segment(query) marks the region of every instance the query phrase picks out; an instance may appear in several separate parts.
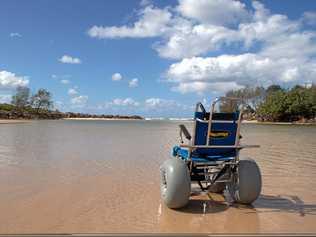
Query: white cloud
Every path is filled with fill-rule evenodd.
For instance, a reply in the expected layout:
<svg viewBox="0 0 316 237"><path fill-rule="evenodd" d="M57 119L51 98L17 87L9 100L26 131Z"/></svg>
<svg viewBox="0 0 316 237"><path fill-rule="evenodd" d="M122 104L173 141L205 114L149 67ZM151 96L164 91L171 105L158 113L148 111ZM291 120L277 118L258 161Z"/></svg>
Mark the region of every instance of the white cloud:
<svg viewBox="0 0 316 237"><path fill-rule="evenodd" d="M0 95L0 103L10 103L11 101L12 95L8 95L4 94L6 95Z"/></svg>
<svg viewBox="0 0 316 237"><path fill-rule="evenodd" d="M70 84L70 81L66 79L62 79L60 82L63 84Z"/></svg>
<svg viewBox="0 0 316 237"><path fill-rule="evenodd" d="M152 1L150 0L141 0L139 3L139 5L143 7L149 5L153 4L152 3Z"/></svg>
<svg viewBox="0 0 316 237"><path fill-rule="evenodd" d="M304 12L303 16L303 20L306 24L311 25L316 25L316 11L307 11L309 12Z"/></svg>
<svg viewBox="0 0 316 237"><path fill-rule="evenodd" d="M122 80L123 77L122 76L120 73L114 73L112 76L112 81L118 81Z"/></svg>
<svg viewBox="0 0 316 237"><path fill-rule="evenodd" d="M126 97L128 98L113 98L115 99L109 101L105 101L104 103L97 105L96 109L99 111L102 110L106 110L106 113L113 113L111 114L117 113L115 114L120 114L125 113L123 114L135 113L139 114L142 108L140 107L141 103L136 100L132 99L134 98Z"/></svg>
<svg viewBox="0 0 316 237"><path fill-rule="evenodd" d="M119 27L101 27L104 34L96 34L95 37L107 38L126 37L145 37L160 36L161 40L155 43L154 47L161 57L179 59L196 56L203 55L211 51L215 51L228 46L234 46L249 48L256 43L260 43L264 45L272 45L282 41L292 34L306 34L301 30L300 21L289 20L287 16L278 14L271 14L269 10L261 3L256 1L251 2L254 10L247 10L245 4L234 0L180 0L178 5L173 9L171 7L162 9L156 8L151 5L144 8L141 12L140 19L134 23L134 27L123 26ZM147 27L156 33L148 34L144 27L136 27L136 25L149 26ZM304 14L306 19L313 18L315 12L308 12ZM161 14L169 17L162 18L165 19L163 24L159 24L161 17L156 16ZM127 32L123 29L135 30L137 34ZM146 14L151 15L152 11L156 17L145 17ZM229 23L234 23L236 27L230 28ZM152 25L159 25L158 30L154 27L148 27ZM117 33L110 34L111 30Z"/></svg>
<svg viewBox="0 0 316 237"><path fill-rule="evenodd" d="M316 53L316 42L315 44L316 36L316 32L306 32L302 33L293 33L289 34L281 35L277 37L272 41L268 41L263 45L262 50L257 53L273 59L278 58L283 58L301 60L302 64L304 60L307 60L311 59Z"/></svg>
<svg viewBox="0 0 316 237"><path fill-rule="evenodd" d="M67 90L69 91L67 92L70 97L70 104L71 108L82 108L86 107L87 102L89 98L87 95L80 95L79 91L77 86L74 87Z"/></svg>
<svg viewBox="0 0 316 237"><path fill-rule="evenodd" d="M91 37L104 38L123 38L128 37L132 38L153 37L162 37L162 39L154 44L154 47L158 52L160 56L168 58L180 58L194 56L206 53L211 50L216 50L221 46L232 42L239 41L240 36L233 30L210 22L210 18L206 20L203 18L210 17L211 12L213 19L218 18L218 23L224 19L237 21L242 19L249 15L245 9L244 4L233 0L228 0L220 1L216 0L212 1L204 0L185 0L180 2L176 8L180 14L176 14L174 9L169 7L162 9L156 8L151 5L147 6L140 11L138 20L134 23L133 27L126 25L120 27L116 26L107 27L97 26L90 28L88 32ZM197 23L191 18L200 14L202 23ZM223 13L226 8L228 17L221 17L222 13L218 13L220 8ZM189 19L185 18L189 15L193 16Z"/></svg>
<svg viewBox="0 0 316 237"><path fill-rule="evenodd" d="M66 84L64 85L69 84L72 82L67 78L69 78L71 77L71 75L59 75L59 76L55 74L52 74L51 77L52 79L56 80L58 79L61 84Z"/></svg>
<svg viewBox="0 0 316 237"><path fill-rule="evenodd" d="M168 105L169 106L175 104L175 101L171 100L168 100L160 98L149 98L145 100L145 105L150 108L153 108L164 107Z"/></svg>
<svg viewBox="0 0 316 237"><path fill-rule="evenodd" d="M202 92L207 92L207 94L213 93L215 94L219 93L223 93L229 90L235 90L244 87L239 85L235 82L210 82L212 83L204 82L193 82L187 83L183 82L185 83L180 83L176 86L172 87L172 90L178 92L182 93L182 94L194 92L200 94L204 93Z"/></svg>
<svg viewBox="0 0 316 237"><path fill-rule="evenodd" d="M247 12L245 4L238 1L232 0L179 0L179 4L176 9L185 17L191 18L197 20L197 21L214 25L226 25L235 24L245 20L249 18L249 13Z"/></svg>
<svg viewBox="0 0 316 237"><path fill-rule="evenodd" d="M138 79L137 78L133 78L133 79L129 81L129 87L134 88L134 87L138 87Z"/></svg>
<svg viewBox="0 0 316 237"><path fill-rule="evenodd" d="M269 11L259 2L254 2L253 5L256 10L253 17L253 21L245 24L240 24L237 32L243 40L245 46L249 47L253 45L254 43L259 42L265 44L272 44L277 41L284 36L287 36L293 33L299 33L300 27L299 21L295 21L289 20L287 16L278 14L272 15L268 15Z"/></svg>
<svg viewBox="0 0 316 237"><path fill-rule="evenodd" d="M172 89L181 93L194 92L200 93L205 91L220 92L242 87L246 85L268 85L272 83L301 83L307 81L315 82L316 64L316 30L304 26L315 24L316 12L305 12L301 18L294 20L283 14L274 14L259 1L252 1L249 9L243 2L232 0L179 0L177 5L173 7L158 8L151 5L143 7L138 18L132 26L128 25L90 28L90 36L99 38L148 37L158 37L153 47L162 58L179 59L179 62L173 63L166 72L167 81L172 83ZM220 55L228 47L235 55ZM209 55L219 55L211 57Z"/></svg>
<svg viewBox="0 0 316 237"><path fill-rule="evenodd" d="M138 102L131 98L127 98L123 99L119 98L114 99L111 103L110 101L109 105L120 106L133 106L131 107L139 106L139 102Z"/></svg>
<svg viewBox="0 0 316 237"><path fill-rule="evenodd" d="M174 110L175 111L182 110L186 110L190 107L186 105L184 105L174 100L170 100L161 98L157 98L153 97L154 98L149 98L144 101L144 107L148 112L148 110L157 112L158 111L170 111Z"/></svg>
<svg viewBox="0 0 316 237"><path fill-rule="evenodd" d="M73 96L77 95L78 93L78 91L76 89L72 88L71 87L68 91L68 95Z"/></svg>
<svg viewBox="0 0 316 237"><path fill-rule="evenodd" d="M184 105L174 100L152 97L153 98L148 98L143 101L137 101L132 98L116 98L101 105L97 106L97 110L103 110L120 112L124 111L129 113L137 111L138 114L143 113L150 113L152 114L164 112L175 114L180 111L185 111L192 110L191 106Z"/></svg>
<svg viewBox="0 0 316 237"><path fill-rule="evenodd" d="M301 59L291 58L271 58L260 55L252 54L243 54L241 55L224 55L216 57L206 57L208 58L195 57L188 59L184 59L180 62L172 64L169 68L166 74L168 81L175 84L174 89L183 93L190 92L218 91L224 92L228 90L235 89L248 85L268 85L272 83L307 81L311 78L316 78L316 61L304 61L304 63L300 64Z"/></svg>
<svg viewBox="0 0 316 237"><path fill-rule="evenodd" d="M193 25L189 22L182 19L177 21L177 29L170 33L167 38L163 41L154 45L154 49L156 49L160 56L164 58L178 59L195 56L196 55L202 55L210 51L215 51L219 49L224 46L230 45L237 42L241 42L242 40L241 36L235 31L221 26L213 26L201 24L197 25Z"/></svg>
<svg viewBox="0 0 316 237"><path fill-rule="evenodd" d="M133 26L110 26L112 27L95 26L91 27L88 31L89 36L102 39L103 38L123 38L125 37L134 38L153 37L161 35L166 31L167 25L169 22L172 14L168 10L156 8L151 5L148 5L138 13L139 20L135 22Z"/></svg>
<svg viewBox="0 0 316 237"><path fill-rule="evenodd" d="M145 104L150 107L156 107L156 106L161 104L161 99L159 98L148 98L150 99L146 99Z"/></svg>
<svg viewBox="0 0 316 237"><path fill-rule="evenodd" d="M8 71L2 70L4 71L0 71L0 89L13 89L19 86L27 86L29 83L29 81L27 77L23 76L18 76L14 73Z"/></svg>
<svg viewBox="0 0 316 237"><path fill-rule="evenodd" d="M206 21L199 23L197 23L179 18L173 20L173 27L168 34L164 36L164 40L156 44L154 48L156 49L161 57L178 59L195 56L202 55L212 51L216 51L224 48L228 46L235 46L242 50L242 51L252 47L255 43L259 43L265 46L279 42L291 34L304 34L305 32L300 32L300 22L298 21L289 20L286 15L270 15L269 11L260 3L255 1L252 3L255 11L251 16L246 22L240 21L238 23L238 27L232 28L226 26L222 26L210 23Z"/></svg>
<svg viewBox="0 0 316 237"><path fill-rule="evenodd" d="M12 32L11 34L10 32L10 37L18 37L19 38L23 36L19 33L17 32Z"/></svg>
<svg viewBox="0 0 316 237"><path fill-rule="evenodd" d="M74 64L81 64L81 60L78 58L67 55L63 55L59 60L61 63Z"/></svg>
<svg viewBox="0 0 316 237"><path fill-rule="evenodd" d="M72 106L72 107L81 108L85 106L88 100L88 96L84 95L77 95L79 96L75 96L71 98L70 102Z"/></svg>

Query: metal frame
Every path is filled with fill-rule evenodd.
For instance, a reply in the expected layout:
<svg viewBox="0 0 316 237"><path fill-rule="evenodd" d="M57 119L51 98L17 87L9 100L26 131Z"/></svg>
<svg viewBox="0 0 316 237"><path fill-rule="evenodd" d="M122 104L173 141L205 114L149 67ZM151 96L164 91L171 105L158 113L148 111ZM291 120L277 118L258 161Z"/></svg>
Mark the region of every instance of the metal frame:
<svg viewBox="0 0 316 237"><path fill-rule="evenodd" d="M189 151L187 162L189 166L189 170L191 175L193 175L193 168L197 170L201 170L203 173L195 173L195 175L199 175L204 174L205 180L201 181L206 183L207 188L217 182L230 182L232 178L232 171L230 171L228 180L219 180L219 174L228 167L232 170L239 162L239 151L244 148L257 148L261 146L257 145L240 145L240 133L241 121L243 110L243 105L239 111L237 123L237 128L235 141L234 145L222 145L222 146L210 144L210 135L212 126L212 122L221 123L235 123L234 121L228 120L213 120L212 116L215 111L215 107L217 103L223 100L239 101L242 102L242 100L238 98L226 97L217 97L213 102L210 107L209 116L209 120L203 120L196 118L194 119L193 132L192 138L189 144L180 144L179 146L184 148L188 148L188 153ZM192 151L197 148L236 148L236 155L233 159L229 160L214 161L202 162L198 162L192 161L191 156ZM196 129L197 121L205 123L208 123L207 137L205 145L195 145ZM206 111L201 102L197 102L195 109L195 114L200 109L206 113ZM205 189L199 180L198 182L202 190Z"/></svg>
<svg viewBox="0 0 316 237"><path fill-rule="evenodd" d="M233 146L215 146L209 145L210 139L211 128L212 122L221 123L234 123L234 121L228 120L214 120L212 119L212 115L214 112L216 104L220 101L225 100L233 100L242 102L243 101L239 98L229 97L217 97L211 105L210 109L210 113L209 120L202 120L198 118L197 117L194 121L193 132L191 145L181 144L180 147L186 147L190 149L199 148L235 148L239 149L246 148L257 148L261 146L257 145L240 145L240 129L241 121L243 110L243 105L241 108L239 112L239 116L237 122L237 128L235 141L235 145ZM196 129L196 121L198 121L204 123L208 123L208 127L207 140L205 145L195 145ZM195 114L201 106L204 108L201 102L196 103Z"/></svg>

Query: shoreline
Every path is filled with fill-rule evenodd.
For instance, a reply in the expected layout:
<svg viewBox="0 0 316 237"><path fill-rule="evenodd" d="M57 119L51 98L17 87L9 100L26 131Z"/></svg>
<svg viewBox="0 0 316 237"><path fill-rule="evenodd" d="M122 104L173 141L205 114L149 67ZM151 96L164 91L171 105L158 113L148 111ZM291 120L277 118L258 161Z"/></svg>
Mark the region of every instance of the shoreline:
<svg viewBox="0 0 316 237"><path fill-rule="evenodd" d="M33 120L18 119L0 119L0 124L10 124L25 123L30 122Z"/></svg>
<svg viewBox="0 0 316 237"><path fill-rule="evenodd" d="M82 117L84 118L64 118L60 120L71 120L88 121L115 121L115 120L122 121L128 121L130 120L135 121L144 120L144 119L128 118L86 118Z"/></svg>
<svg viewBox="0 0 316 237"><path fill-rule="evenodd" d="M268 125L316 125L316 123L304 122L262 122L255 120L243 120L242 123L247 124L251 124Z"/></svg>
<svg viewBox="0 0 316 237"><path fill-rule="evenodd" d="M151 120L142 119L128 118L87 118L81 117L83 118L69 118L55 119L58 120L81 121L153 121ZM312 123L308 122L307 123L299 122L262 122L255 120L244 120L243 119L242 124L247 124L268 125L316 125L316 123ZM26 123L38 120L46 120L44 119L0 119L0 124L13 124ZM183 122L185 120L164 120L167 121L181 121ZM190 121L192 120L188 120L186 121ZM52 119L47 119L50 120Z"/></svg>

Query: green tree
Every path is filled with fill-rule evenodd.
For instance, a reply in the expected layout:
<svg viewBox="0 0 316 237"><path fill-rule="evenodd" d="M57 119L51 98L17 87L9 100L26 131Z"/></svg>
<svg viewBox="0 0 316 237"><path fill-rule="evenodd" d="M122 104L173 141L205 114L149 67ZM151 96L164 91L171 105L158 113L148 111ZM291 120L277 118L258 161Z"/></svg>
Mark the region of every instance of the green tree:
<svg viewBox="0 0 316 237"><path fill-rule="evenodd" d="M31 103L33 108L35 108L37 113L38 113L40 109L42 109L47 110L53 106L52 97L51 93L45 89L39 89L37 93L31 97Z"/></svg>
<svg viewBox="0 0 316 237"><path fill-rule="evenodd" d="M30 89L27 87L18 86L16 90L16 93L12 96L12 100L11 103L17 107L19 108L23 108L29 105L30 93Z"/></svg>
<svg viewBox="0 0 316 237"><path fill-rule="evenodd" d="M241 89L228 91L225 96L228 97L232 97L241 99L242 103L247 105L246 107L247 111L252 112L256 111L258 107L265 97L265 89L262 87L257 87L246 86L246 87ZM231 105L232 104L224 104L222 109L229 110L232 105ZM236 106L236 104L235 104L232 106Z"/></svg>
<svg viewBox="0 0 316 237"><path fill-rule="evenodd" d="M316 89L314 85L309 88L301 87L303 86L296 85L290 90L284 90L280 87L268 88L269 92L264 102L260 106L257 112L258 117L264 120L271 121L295 121L305 119L314 119L316 115Z"/></svg>
<svg viewBox="0 0 316 237"><path fill-rule="evenodd" d="M280 85L272 84L274 85L269 85L271 86L267 87L266 91L266 95L269 95L275 92L279 91L283 91L283 90Z"/></svg>
<svg viewBox="0 0 316 237"><path fill-rule="evenodd" d="M315 101L316 99L315 88L305 88L301 86L294 86L287 94L287 98L286 98L288 106L287 110L285 111L288 116L289 116L291 120L298 120L304 118L311 118L315 117L315 108L316 104Z"/></svg>
<svg viewBox="0 0 316 237"><path fill-rule="evenodd" d="M287 96L286 92L281 91L277 91L267 96L265 100L259 107L257 111L257 114L260 119L267 121L277 121L284 120L285 114L285 112L288 106L287 107L287 102L286 98Z"/></svg>

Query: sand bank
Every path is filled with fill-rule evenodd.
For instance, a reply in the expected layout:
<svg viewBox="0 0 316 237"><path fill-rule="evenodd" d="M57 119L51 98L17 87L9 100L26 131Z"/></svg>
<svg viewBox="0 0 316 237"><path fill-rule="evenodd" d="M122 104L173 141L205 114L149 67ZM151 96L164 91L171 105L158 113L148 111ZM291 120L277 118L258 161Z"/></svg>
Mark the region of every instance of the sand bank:
<svg viewBox="0 0 316 237"><path fill-rule="evenodd" d="M61 120L80 120L85 121L85 120L89 121L93 120L94 121L102 120L100 121L109 121L107 120L112 121L119 120L119 121L134 120L132 121L138 120L142 120L140 119L135 119L131 118L127 119L128 118L124 119L126 118L65 118Z"/></svg>
<svg viewBox="0 0 316 237"><path fill-rule="evenodd" d="M24 123L32 121L30 120L23 120L9 119L0 119L0 124L9 124Z"/></svg>
<svg viewBox="0 0 316 237"><path fill-rule="evenodd" d="M311 123L305 122L307 123L299 122L262 122L255 120L243 120L242 123L247 124L258 124L262 125L260 124L267 125L316 125L316 123Z"/></svg>

